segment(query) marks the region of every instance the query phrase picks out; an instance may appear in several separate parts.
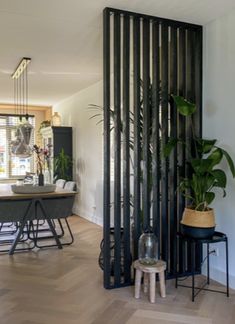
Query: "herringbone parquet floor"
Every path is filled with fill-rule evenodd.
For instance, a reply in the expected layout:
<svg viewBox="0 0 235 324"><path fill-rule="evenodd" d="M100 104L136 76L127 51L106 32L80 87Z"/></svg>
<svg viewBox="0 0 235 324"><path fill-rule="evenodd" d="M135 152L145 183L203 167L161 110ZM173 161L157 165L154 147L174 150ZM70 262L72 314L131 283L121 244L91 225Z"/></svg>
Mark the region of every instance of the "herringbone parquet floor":
<svg viewBox="0 0 235 324"><path fill-rule="evenodd" d="M0 324L125 324L168 324L172 323L209 324L235 324L235 295L233 291L229 299L225 295L216 293L202 292L193 304L190 300L190 289L181 288L175 289L173 282L167 281L167 296L164 300L157 295L156 304L149 304L147 296L142 295L141 299L137 300L133 299L133 287L122 288L110 291L103 289L102 272L98 267L97 260L102 232L100 227L75 216L70 219L76 242L71 246L59 251L55 248L23 253L17 253L13 256L0 255Z"/></svg>

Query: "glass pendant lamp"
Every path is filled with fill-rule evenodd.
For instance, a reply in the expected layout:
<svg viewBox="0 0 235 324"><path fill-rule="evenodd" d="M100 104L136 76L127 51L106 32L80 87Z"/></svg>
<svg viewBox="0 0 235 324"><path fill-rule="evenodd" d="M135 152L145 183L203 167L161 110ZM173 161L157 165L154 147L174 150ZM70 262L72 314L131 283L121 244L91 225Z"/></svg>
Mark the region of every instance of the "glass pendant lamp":
<svg viewBox="0 0 235 324"><path fill-rule="evenodd" d="M32 148L30 147L30 143L31 137L33 130L33 126L29 123L28 118L28 74L27 67L31 59L29 58L23 58L17 67L15 71L12 76L12 78L14 81L14 91L15 111L15 115L19 116L20 122L16 130L16 138L11 144L11 150L13 154L17 156L26 158L31 156L32 152ZM22 120L24 118L26 119L23 123Z"/></svg>

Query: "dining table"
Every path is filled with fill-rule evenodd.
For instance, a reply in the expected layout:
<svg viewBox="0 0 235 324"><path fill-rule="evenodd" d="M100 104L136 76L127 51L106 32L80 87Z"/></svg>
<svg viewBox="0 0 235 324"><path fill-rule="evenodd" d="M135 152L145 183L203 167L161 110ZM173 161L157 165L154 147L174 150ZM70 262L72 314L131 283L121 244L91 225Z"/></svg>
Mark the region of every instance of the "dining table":
<svg viewBox="0 0 235 324"><path fill-rule="evenodd" d="M21 193L15 193L12 191L11 184L0 184L0 224L10 223L17 224L17 229L11 243L8 251L9 255L14 254L17 244L19 243L27 225L31 222L36 221L45 221L48 225L51 235L55 242L55 245L60 249L62 249L63 245L57 232L53 221L64 219L67 221L67 217L72 215L72 209L76 193L75 191L66 190L57 187L54 192L41 192L37 193L33 192ZM35 243L38 237L34 235L34 236ZM69 228L71 235L72 235L70 228Z"/></svg>

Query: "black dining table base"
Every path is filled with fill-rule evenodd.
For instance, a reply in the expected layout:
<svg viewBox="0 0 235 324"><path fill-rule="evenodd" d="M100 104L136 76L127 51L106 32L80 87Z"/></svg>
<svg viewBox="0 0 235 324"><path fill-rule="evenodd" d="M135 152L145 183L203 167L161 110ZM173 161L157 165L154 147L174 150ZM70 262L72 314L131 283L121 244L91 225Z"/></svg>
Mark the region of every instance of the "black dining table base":
<svg viewBox="0 0 235 324"><path fill-rule="evenodd" d="M32 250L34 248L58 247L58 249L62 249L64 245L69 245L73 243L74 239L72 232L67 219L72 213L72 209L74 198L74 194L70 196L34 197L28 199L0 200L0 252L8 252L10 256L16 251ZM69 236L69 240L64 243L65 229ZM1 246L11 245L9 249L1 249ZM10 221L11 223L6 231L6 226ZM50 244L42 244L42 242L48 242L50 239ZM22 244L22 248L18 246Z"/></svg>

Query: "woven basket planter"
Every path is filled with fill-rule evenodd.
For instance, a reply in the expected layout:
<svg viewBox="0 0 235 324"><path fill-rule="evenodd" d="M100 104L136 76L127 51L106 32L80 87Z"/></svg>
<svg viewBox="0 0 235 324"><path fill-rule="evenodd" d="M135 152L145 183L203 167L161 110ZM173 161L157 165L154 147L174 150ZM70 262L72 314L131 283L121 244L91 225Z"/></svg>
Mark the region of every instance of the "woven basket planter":
<svg viewBox="0 0 235 324"><path fill-rule="evenodd" d="M181 231L186 235L196 238L206 238L212 236L214 232L215 228L215 219L214 210L212 209L207 210L209 211L198 211L188 207L184 210L182 221L181 219Z"/></svg>
<svg viewBox="0 0 235 324"><path fill-rule="evenodd" d="M184 211L182 221L181 219L181 224L187 225L188 226L206 228L215 227L215 218L214 211L215 210L211 209L207 211L199 211L186 207Z"/></svg>

